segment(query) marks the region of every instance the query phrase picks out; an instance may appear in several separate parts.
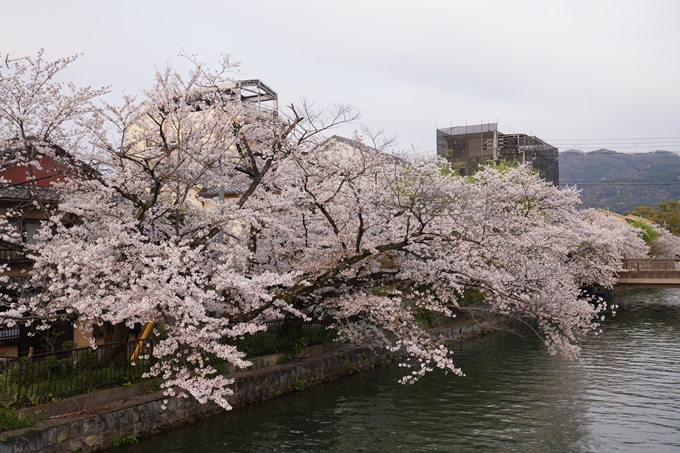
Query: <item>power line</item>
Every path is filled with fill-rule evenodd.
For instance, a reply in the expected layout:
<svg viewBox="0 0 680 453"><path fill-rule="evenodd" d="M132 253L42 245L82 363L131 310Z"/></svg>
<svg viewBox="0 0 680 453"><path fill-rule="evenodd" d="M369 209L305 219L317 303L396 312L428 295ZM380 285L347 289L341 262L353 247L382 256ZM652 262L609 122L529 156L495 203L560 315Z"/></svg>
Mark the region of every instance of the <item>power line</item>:
<svg viewBox="0 0 680 453"><path fill-rule="evenodd" d="M645 137L641 138L611 138L603 139L605 138L585 139L578 138L564 139L545 139L545 141L556 142L560 141L571 142L580 141L578 142L595 141L606 141L610 142L619 141L635 141L658 140L680 140L680 137Z"/></svg>
<svg viewBox="0 0 680 453"><path fill-rule="evenodd" d="M676 179L653 179L655 180L649 179L643 179L633 180L629 179L621 180L610 179L606 180L566 180L569 182L581 183L582 182L596 182L598 183L603 182L622 183L626 183L631 182L629 183L648 182L671 182L680 183L680 180Z"/></svg>
<svg viewBox="0 0 680 453"><path fill-rule="evenodd" d="M632 149L655 148L659 149L660 147L664 147L675 148L680 146L680 142L675 144L648 144L644 145L632 144L608 144L596 146L592 145L584 146L577 144L557 144L553 143L553 145L559 145L576 147L583 148L578 150L591 149L596 150L605 148Z"/></svg>
<svg viewBox="0 0 680 453"><path fill-rule="evenodd" d="M600 186L604 186L608 185L615 186L619 185L634 186L676 186L680 185L680 181L676 180L645 180L619 181L615 180L611 181L586 181L564 180L560 180L560 185L577 185Z"/></svg>
<svg viewBox="0 0 680 453"><path fill-rule="evenodd" d="M558 142L552 141L548 143L561 145L565 145L584 146L588 147L617 146L657 146L672 145L676 145L680 144L680 141L665 141L653 142L649 141L641 142L612 142L590 143L563 142L560 143Z"/></svg>
<svg viewBox="0 0 680 453"><path fill-rule="evenodd" d="M585 143L566 142L560 143L552 141L547 143L562 145L569 145L593 147L597 146L600 147L609 145L610 146L657 146L672 145L676 145L680 144L680 141L651 142L619 142Z"/></svg>
<svg viewBox="0 0 680 453"><path fill-rule="evenodd" d="M611 144L619 146L624 145L632 144L641 145L652 145L675 144L680 143L680 140L675 140L671 141L668 140L664 141L622 141L616 142L582 143L578 143L587 146L602 146L602 144ZM548 143L568 144L577 142L558 142L552 141Z"/></svg>
<svg viewBox="0 0 680 453"><path fill-rule="evenodd" d="M627 138L590 138L546 139L547 142L560 147L582 148L586 150L606 148L623 149L630 150L668 147L675 148L680 147L680 137L676 136L668 137L649 137Z"/></svg>

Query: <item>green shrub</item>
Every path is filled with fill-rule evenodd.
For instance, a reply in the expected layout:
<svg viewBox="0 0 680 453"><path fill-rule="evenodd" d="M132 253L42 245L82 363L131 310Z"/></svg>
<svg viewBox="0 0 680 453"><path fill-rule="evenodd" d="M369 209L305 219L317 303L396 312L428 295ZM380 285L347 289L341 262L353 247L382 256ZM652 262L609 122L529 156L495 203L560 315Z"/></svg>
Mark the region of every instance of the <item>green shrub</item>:
<svg viewBox="0 0 680 453"><path fill-rule="evenodd" d="M36 422L32 418L26 417L17 417L14 411L8 410L2 410L0 413L0 431L8 431L25 428L30 428L35 426Z"/></svg>
<svg viewBox="0 0 680 453"><path fill-rule="evenodd" d="M298 327L290 332L290 333L279 340L279 350L286 358L291 359L297 358L304 348L305 349L308 345L307 338L301 327Z"/></svg>
<svg viewBox="0 0 680 453"><path fill-rule="evenodd" d="M310 345L317 344L322 344L334 338L334 332L326 330L324 326L320 324L305 324L294 329L284 336L281 336L282 323L271 323L266 331L260 331L252 335L246 335L233 341L233 344L241 351L245 352L247 357L251 358L278 353L285 353L284 361L296 358L303 349Z"/></svg>
<svg viewBox="0 0 680 453"><path fill-rule="evenodd" d="M413 313L414 319L419 328L423 329L423 330L438 326L440 323L441 314L439 312L427 310L418 310Z"/></svg>
<svg viewBox="0 0 680 453"><path fill-rule="evenodd" d="M658 232L656 232L652 226L645 222L638 220L633 222L632 221L632 226L636 228L643 230L638 232L638 236L645 241L645 242L649 247L659 236Z"/></svg>
<svg viewBox="0 0 680 453"><path fill-rule="evenodd" d="M136 433L132 433L132 434L125 435L121 435L120 437L116 439L112 439L112 443L114 447L118 447L126 445L134 444L138 443L138 437Z"/></svg>
<svg viewBox="0 0 680 453"><path fill-rule="evenodd" d="M169 334L168 330L164 324L159 323L155 323L153 327L152 334L152 339L159 341L165 340L167 339Z"/></svg>
<svg viewBox="0 0 680 453"><path fill-rule="evenodd" d="M76 366L77 370L94 370L99 368L102 364L98 359L96 351L89 350L83 352L79 357Z"/></svg>
<svg viewBox="0 0 680 453"><path fill-rule="evenodd" d="M113 364L108 364L100 362L95 351L85 351L75 365L72 356L60 359L55 356L48 356L40 360L22 358L11 366L0 375L0 407L15 407L29 403L33 405L56 401L58 397L68 396L87 392L92 388L104 385L115 385L124 379L124 369Z"/></svg>
<svg viewBox="0 0 680 453"><path fill-rule="evenodd" d="M292 385L292 389L296 392L300 392L304 390L305 386L305 385L304 381L301 381L297 379L296 378Z"/></svg>

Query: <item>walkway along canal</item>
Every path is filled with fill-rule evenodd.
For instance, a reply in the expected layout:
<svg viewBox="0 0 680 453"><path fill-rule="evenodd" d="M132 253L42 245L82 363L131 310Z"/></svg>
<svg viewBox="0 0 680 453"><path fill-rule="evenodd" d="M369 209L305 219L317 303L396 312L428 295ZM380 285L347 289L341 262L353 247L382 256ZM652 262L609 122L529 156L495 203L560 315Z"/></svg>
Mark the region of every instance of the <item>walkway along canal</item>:
<svg viewBox="0 0 680 453"><path fill-rule="evenodd" d="M544 346L534 337L500 333L467 342L458 348L455 359L467 375L463 378L433 372L412 386L400 386L396 381L405 371L396 366L385 366L259 404L248 406L165 434L143 439L137 444L115 449L122 453L223 452L380 452L384 451L527 452L680 452L680 290L644 290L615 298L621 307L615 317L607 319L600 335L591 337L583 349L583 360L580 364L547 355Z"/></svg>
<svg viewBox="0 0 680 453"><path fill-rule="evenodd" d="M203 405L192 399L170 398L166 399L160 392L152 395L140 393L138 388L120 388L63 400L56 403L21 410L42 420L36 433L8 432L2 434L13 441L0 442L0 452L34 452L89 451L109 447L130 436L137 437L165 431L176 426L197 421L224 411L212 403ZM376 352L366 347L341 346L327 353L319 346L309 351L321 354L276 366L277 355L253 359L255 370L233 374L236 381L233 387L236 394L228 400L236 407L274 398L289 392L372 368L377 364L386 363L392 358L389 354ZM432 330L434 334L450 338L452 342L477 336L485 329L490 329L503 324L503 320L485 320L478 323L467 320Z"/></svg>

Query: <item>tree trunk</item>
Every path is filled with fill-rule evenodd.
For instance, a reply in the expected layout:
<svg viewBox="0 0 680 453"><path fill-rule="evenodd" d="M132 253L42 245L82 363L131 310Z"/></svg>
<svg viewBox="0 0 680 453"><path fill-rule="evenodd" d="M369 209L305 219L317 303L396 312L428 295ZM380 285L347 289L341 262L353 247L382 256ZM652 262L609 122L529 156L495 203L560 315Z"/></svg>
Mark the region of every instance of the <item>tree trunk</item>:
<svg viewBox="0 0 680 453"><path fill-rule="evenodd" d="M126 347L129 337L129 330L124 323L113 324L107 322L102 325L102 344L107 345L114 343L122 343L122 346L117 346L105 347L101 354L101 361L105 363L113 363L119 366L123 366L125 364L126 356Z"/></svg>
<svg viewBox="0 0 680 453"><path fill-rule="evenodd" d="M103 344L118 343L127 343L129 336L129 330L124 323L114 324L116 325L106 322L102 325Z"/></svg>
<svg viewBox="0 0 680 453"><path fill-rule="evenodd" d="M277 335L277 340L280 351L288 356L288 359L296 358L307 345L307 341L302 335L300 328L304 322L301 318L289 316L287 316L284 321Z"/></svg>

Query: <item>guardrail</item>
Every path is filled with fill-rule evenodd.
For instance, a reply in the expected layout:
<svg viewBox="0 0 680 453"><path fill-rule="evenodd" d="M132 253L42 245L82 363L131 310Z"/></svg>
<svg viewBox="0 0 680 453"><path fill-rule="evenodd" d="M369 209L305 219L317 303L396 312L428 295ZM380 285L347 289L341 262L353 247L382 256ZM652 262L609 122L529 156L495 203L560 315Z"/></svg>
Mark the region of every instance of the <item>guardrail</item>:
<svg viewBox="0 0 680 453"><path fill-rule="evenodd" d="M622 261L624 270L633 271L661 271L680 270L680 259L670 258L624 258Z"/></svg>

